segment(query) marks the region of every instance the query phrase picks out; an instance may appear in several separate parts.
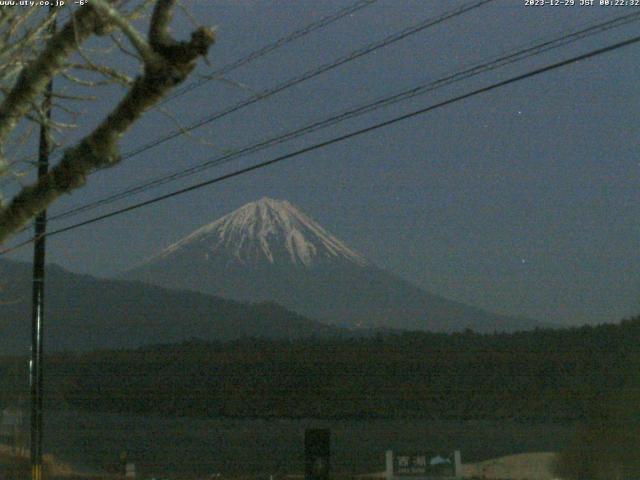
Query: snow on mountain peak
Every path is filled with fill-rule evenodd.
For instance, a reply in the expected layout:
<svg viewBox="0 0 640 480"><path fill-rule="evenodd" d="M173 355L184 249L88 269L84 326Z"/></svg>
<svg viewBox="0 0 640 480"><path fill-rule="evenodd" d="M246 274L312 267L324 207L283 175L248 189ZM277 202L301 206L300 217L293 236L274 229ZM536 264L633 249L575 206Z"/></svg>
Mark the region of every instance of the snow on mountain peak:
<svg viewBox="0 0 640 480"><path fill-rule="evenodd" d="M205 259L225 253L230 254L242 263L265 260L273 264L287 260L295 265L309 267L321 259L343 259L361 266L369 264L364 257L350 248L289 202L266 197L247 204L211 223L200 228L166 249L158 256L167 257L179 251L185 251L191 246L197 246L205 249Z"/></svg>

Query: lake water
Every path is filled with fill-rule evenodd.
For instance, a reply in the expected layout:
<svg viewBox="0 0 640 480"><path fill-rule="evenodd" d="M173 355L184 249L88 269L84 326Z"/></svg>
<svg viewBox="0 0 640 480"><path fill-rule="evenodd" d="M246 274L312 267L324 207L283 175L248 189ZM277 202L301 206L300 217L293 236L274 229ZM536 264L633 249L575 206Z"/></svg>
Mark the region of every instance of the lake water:
<svg viewBox="0 0 640 480"><path fill-rule="evenodd" d="M388 449L411 451L444 451L461 450L464 463L525 451L556 451L564 445L572 432L572 425L479 421L467 422L418 419L371 419L353 420L172 418L63 411L45 412L45 451L82 469L94 471L117 468L120 452L125 451L144 477L154 475L181 476L203 476L218 472L228 475L242 474L264 476L303 472L303 452L304 432L306 428L330 428L332 437L332 467L335 472L360 473L384 470L384 451Z"/></svg>

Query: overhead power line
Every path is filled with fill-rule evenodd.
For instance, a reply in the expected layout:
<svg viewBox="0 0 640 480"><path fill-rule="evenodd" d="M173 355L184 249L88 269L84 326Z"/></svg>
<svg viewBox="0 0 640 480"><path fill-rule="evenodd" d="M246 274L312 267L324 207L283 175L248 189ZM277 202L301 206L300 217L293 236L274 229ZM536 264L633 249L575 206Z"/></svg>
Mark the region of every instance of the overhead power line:
<svg viewBox="0 0 640 480"><path fill-rule="evenodd" d="M214 79L218 79L243 66L269 53L317 30L327 26L346 16L371 5L378 0L360 0L350 6L344 8L330 15L324 17L315 22L309 24L279 39L274 42L256 50L241 58L218 69L213 72L207 77L178 89L161 101L158 106L185 94L197 88Z"/></svg>
<svg viewBox="0 0 640 480"><path fill-rule="evenodd" d="M283 161L374 131L391 126L402 121L410 119L483 93L489 92L514 83L536 76L591 58L640 42L640 35L635 37L580 55L506 79L472 91L437 103L349 133L279 156L267 161L226 174L141 202L59 229L49 232L45 236L50 237L110 218L174 197L251 172L279 163ZM0 253L4 254L35 241L35 236Z"/></svg>
<svg viewBox="0 0 640 480"><path fill-rule="evenodd" d="M591 25L580 30L538 43L532 46L512 51L490 61L474 65L443 77L379 99L357 107L348 109L327 119L317 121L296 129L210 159L200 164L139 184L103 198L71 209L50 217L50 220L60 220L97 208L165 184L231 161L239 157L271 147L312 132L332 126L338 123L395 103L413 98L449 85L543 53L566 45L595 34L639 20L640 11L603 22Z"/></svg>
<svg viewBox="0 0 640 480"><path fill-rule="evenodd" d="M434 26L461 15L467 12L480 7L496 0L480 0L446 12L436 17L431 17L419 23L392 34L379 41L369 44L329 63L308 71L297 77L292 78L270 89L264 90L238 103L204 118L189 126L177 129L146 144L137 147L123 154L121 159L123 160L131 158L170 140L185 134L255 103L266 99L278 93L359 58Z"/></svg>
<svg viewBox="0 0 640 480"><path fill-rule="evenodd" d="M480 7L496 0L480 0L449 11L441 15L428 19L388 36L377 42L369 44L338 59L306 72L299 76L290 79L270 89L264 90L238 103L204 118L186 127L177 129L165 135L123 154L123 159L127 159L153 148L165 142L185 134L255 103L263 100L299 84L361 57L397 42L403 39Z"/></svg>
<svg viewBox="0 0 640 480"><path fill-rule="evenodd" d="M169 101L185 94L213 80L222 78L233 71L258 59L294 41L315 31L330 25L341 19L373 4L379 0L358 0L353 4L337 11L305 26L232 62L214 71L206 77L177 89L152 107L152 109L157 108ZM16 163L32 161L35 158L31 156L26 158L21 159ZM64 20L64 22L71 18L71 13ZM122 5L126 5L127 1Z"/></svg>

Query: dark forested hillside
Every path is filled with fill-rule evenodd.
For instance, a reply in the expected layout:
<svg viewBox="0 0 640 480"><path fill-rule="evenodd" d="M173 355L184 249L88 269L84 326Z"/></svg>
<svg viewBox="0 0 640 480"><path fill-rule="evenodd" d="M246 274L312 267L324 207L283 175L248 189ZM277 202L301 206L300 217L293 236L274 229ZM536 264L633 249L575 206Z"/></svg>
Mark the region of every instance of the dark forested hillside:
<svg viewBox="0 0 640 480"><path fill-rule="evenodd" d="M267 340L240 340L226 343L190 342L126 351L57 355L47 360L47 389L55 406L66 405L81 409L193 416L315 416L319 417L416 416L465 419L512 418L527 420L571 420L585 417L593 406L623 390L640 386L640 318L614 325L558 330L542 330L512 334L481 335L470 332L455 334L406 333L354 339L279 341ZM3 360L3 392L17 389L11 386L10 360Z"/></svg>
<svg viewBox="0 0 640 480"><path fill-rule="evenodd" d="M293 338L308 336L340 335L342 330L302 316L273 303L243 303L189 291L173 291L154 286L124 281L108 280L72 273L52 264L47 270L45 343L47 351L88 351L102 349L136 348L142 345L164 342L178 342L195 337L211 340L229 340L244 337ZM31 265L3 260L0 263L0 277L3 282L0 291L0 354L28 353L30 344L31 286Z"/></svg>

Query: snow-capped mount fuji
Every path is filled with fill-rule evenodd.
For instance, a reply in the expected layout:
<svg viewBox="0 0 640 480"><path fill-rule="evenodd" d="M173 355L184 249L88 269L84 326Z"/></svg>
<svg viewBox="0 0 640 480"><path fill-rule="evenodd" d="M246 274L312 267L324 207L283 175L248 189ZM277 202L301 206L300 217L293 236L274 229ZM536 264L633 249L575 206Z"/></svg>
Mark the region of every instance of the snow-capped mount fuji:
<svg viewBox="0 0 640 480"><path fill-rule="evenodd" d="M484 332L521 330L541 325L536 322L492 313L429 293L396 276L377 267L297 208L286 201L264 198L247 204L209 224L200 228L123 275L125 279L145 282L171 289L186 289L242 301L278 303L301 314L327 323L354 328L385 328L442 331L455 331L469 328Z"/></svg>
<svg viewBox="0 0 640 480"><path fill-rule="evenodd" d="M368 262L362 255L351 249L298 209L286 201L265 198L247 204L235 211L195 231L183 239L167 248L153 261L181 254L185 251L194 256L201 255L201 260L207 261L214 257L221 255L227 257L229 261L247 265L254 265L265 262L272 264L289 263L294 266L310 267L324 261L347 261L359 266L365 266Z"/></svg>

